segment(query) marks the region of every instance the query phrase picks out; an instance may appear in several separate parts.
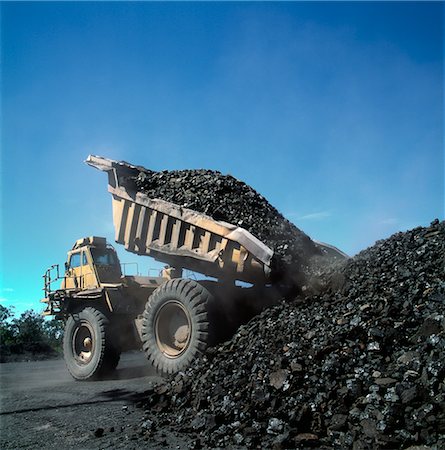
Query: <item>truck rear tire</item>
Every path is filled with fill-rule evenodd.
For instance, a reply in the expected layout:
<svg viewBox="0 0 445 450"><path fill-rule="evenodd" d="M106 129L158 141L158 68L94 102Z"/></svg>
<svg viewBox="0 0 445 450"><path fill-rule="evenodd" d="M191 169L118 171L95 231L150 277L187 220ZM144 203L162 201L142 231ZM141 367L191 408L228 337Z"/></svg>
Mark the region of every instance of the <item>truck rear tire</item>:
<svg viewBox="0 0 445 450"><path fill-rule="evenodd" d="M170 374L183 370L189 366L198 355L204 352L212 338L209 328L212 313L211 309L213 301L211 294L201 285L193 280L183 279L173 279L165 283L154 291L148 300L143 314L142 329L142 336L143 348L147 358L157 370L164 374Z"/></svg>
<svg viewBox="0 0 445 450"><path fill-rule="evenodd" d="M85 308L69 316L66 323L65 327L63 343L64 356L67 368L71 375L77 380L88 380L100 378L116 368L120 358L120 350L113 345L109 320L102 312L92 307L85 307Z"/></svg>

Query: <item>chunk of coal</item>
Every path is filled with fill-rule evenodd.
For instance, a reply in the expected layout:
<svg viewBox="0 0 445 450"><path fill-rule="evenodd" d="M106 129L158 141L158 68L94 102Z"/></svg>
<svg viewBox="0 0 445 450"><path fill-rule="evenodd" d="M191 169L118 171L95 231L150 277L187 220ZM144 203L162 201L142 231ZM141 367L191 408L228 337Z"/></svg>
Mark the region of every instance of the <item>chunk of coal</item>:
<svg viewBox="0 0 445 450"><path fill-rule="evenodd" d="M103 436L104 434L104 429L102 428L97 428L94 432L94 436L98 438Z"/></svg>
<svg viewBox="0 0 445 450"><path fill-rule="evenodd" d="M198 425L203 448L231 447L234 443L247 448L273 448L281 445L278 437L284 435L283 446L293 448L385 449L390 448L445 448L445 331L442 325L445 314L445 222L434 221L430 226L396 234L361 252L338 269L346 281L339 289L293 302L284 302L263 312L241 328L230 341L212 349L211 357L203 356L184 372L165 382L162 407L155 408L152 400L147 400L147 411L157 423L174 424L176 432L194 434ZM208 415L214 417L213 426L196 419ZM174 388L181 379L184 384L179 393Z"/></svg>

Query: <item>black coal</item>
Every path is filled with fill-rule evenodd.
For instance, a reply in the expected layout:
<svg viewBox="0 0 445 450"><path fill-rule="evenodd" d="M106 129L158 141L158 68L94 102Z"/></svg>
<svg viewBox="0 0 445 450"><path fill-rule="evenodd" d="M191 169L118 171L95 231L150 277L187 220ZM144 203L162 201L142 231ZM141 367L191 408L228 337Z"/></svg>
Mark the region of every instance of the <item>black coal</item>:
<svg viewBox="0 0 445 450"><path fill-rule="evenodd" d="M147 415L155 428L169 428L193 437L193 447L290 448L336 448L369 449L406 448L413 446L445 447L445 276L445 223L436 220L430 226L396 234L376 244L345 263L341 270L326 272L327 285L324 293L308 298L299 298L293 303L283 303L265 311L240 329L231 341L211 350L184 373L179 374L156 389L146 403Z"/></svg>
<svg viewBox="0 0 445 450"><path fill-rule="evenodd" d="M261 195L245 183L229 175L224 175L217 171L205 170L184 170L155 172L138 166L139 174L131 179L137 189L152 198L159 198L205 214L215 219L243 227L266 244L275 252L274 268L277 273L288 265L294 265L294 271L305 269L305 265L311 256L320 254L320 250L308 236L285 218Z"/></svg>

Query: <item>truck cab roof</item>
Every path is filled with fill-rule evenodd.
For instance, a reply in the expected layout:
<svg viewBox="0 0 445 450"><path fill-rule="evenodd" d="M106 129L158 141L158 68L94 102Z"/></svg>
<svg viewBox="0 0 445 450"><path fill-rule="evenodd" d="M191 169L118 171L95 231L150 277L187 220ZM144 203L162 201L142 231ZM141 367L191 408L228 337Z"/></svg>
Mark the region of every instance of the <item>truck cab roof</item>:
<svg viewBox="0 0 445 450"><path fill-rule="evenodd" d="M98 247L106 247L107 243L105 238L103 237L91 236L89 237L85 237L77 240L71 249L74 250L88 245Z"/></svg>

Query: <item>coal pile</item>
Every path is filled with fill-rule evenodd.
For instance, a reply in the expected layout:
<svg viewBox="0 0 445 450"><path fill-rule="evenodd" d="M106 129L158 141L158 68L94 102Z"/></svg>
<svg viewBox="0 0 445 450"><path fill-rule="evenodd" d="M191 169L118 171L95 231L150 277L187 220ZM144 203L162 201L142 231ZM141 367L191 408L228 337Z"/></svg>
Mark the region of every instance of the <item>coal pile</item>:
<svg viewBox="0 0 445 450"><path fill-rule="evenodd" d="M231 341L211 350L192 367L156 388L148 398L146 405L150 428L140 431L146 438L157 429L169 428L192 437L195 448L298 448L379 449L410 448L434 449L445 448L445 281L444 274L445 252L445 223L436 220L430 226L396 234L366 250L347 262L340 270L326 275L329 282L323 294L282 304L265 311L240 329Z"/></svg>
<svg viewBox="0 0 445 450"><path fill-rule="evenodd" d="M274 268L277 273L288 265L292 265L299 270L305 270L305 263L311 256L320 254L320 250L308 236L285 218L261 195L245 183L229 175L224 175L217 171L205 170L185 170L156 172L138 167L139 174L132 177L131 181L137 189L152 198L159 198L207 215L216 220L224 221L241 227L247 230L271 248L275 253Z"/></svg>

